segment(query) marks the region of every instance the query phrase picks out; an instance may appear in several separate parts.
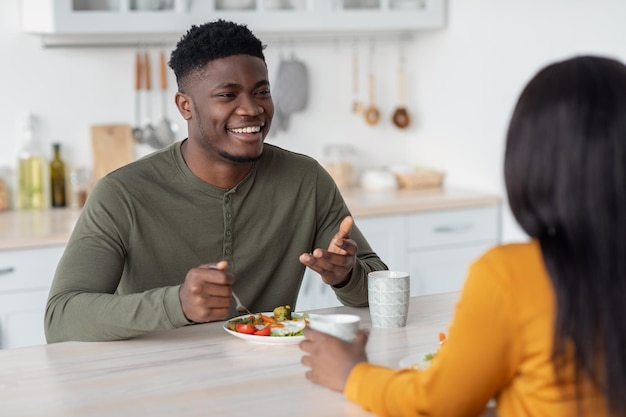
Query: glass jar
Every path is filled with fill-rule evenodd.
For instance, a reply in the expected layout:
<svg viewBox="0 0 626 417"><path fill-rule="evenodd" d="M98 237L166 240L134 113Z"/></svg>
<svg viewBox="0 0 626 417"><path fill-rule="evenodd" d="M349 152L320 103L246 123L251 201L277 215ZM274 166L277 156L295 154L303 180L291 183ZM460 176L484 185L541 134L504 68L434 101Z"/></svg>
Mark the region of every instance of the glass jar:
<svg viewBox="0 0 626 417"><path fill-rule="evenodd" d="M70 193L71 191L70 206L73 208L82 208L86 201L90 187L90 175L88 171L85 167L76 167L71 170L70 177Z"/></svg>
<svg viewBox="0 0 626 417"><path fill-rule="evenodd" d="M324 160L323 164L325 168L334 180L338 187L345 188L355 185L356 179L356 161L357 153L355 148L349 145L327 145L324 149Z"/></svg>

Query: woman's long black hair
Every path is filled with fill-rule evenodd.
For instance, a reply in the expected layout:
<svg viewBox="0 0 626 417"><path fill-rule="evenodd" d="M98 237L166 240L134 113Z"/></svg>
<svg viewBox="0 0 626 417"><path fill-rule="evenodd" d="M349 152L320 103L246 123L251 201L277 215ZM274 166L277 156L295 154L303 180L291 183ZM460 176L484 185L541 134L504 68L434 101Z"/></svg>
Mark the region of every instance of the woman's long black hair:
<svg viewBox="0 0 626 417"><path fill-rule="evenodd" d="M526 86L517 104L509 127L505 160L505 178L509 203L514 216L527 234L539 241L544 261L555 291L556 305L553 357L557 375L563 375L566 363L574 358L578 394L584 391L585 381L593 383L604 395L608 409L615 416L626 417L626 66L615 60L601 57L581 56L552 64L541 70Z"/></svg>

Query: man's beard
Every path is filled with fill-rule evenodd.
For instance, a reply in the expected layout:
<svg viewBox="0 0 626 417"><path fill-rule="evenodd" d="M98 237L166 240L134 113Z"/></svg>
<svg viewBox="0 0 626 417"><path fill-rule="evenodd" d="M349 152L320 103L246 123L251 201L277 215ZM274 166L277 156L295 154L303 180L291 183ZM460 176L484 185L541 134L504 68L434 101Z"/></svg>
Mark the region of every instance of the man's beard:
<svg viewBox="0 0 626 417"><path fill-rule="evenodd" d="M236 156L220 150L218 152L221 157L229 161L237 163L250 163L258 161L262 156L262 153L256 156L252 157L242 157Z"/></svg>

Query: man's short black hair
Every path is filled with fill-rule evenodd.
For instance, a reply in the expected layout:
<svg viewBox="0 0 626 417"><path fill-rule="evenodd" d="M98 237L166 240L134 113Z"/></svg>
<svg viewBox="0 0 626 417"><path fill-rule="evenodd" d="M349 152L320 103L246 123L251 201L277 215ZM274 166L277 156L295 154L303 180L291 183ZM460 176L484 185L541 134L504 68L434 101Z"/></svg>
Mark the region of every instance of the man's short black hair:
<svg viewBox="0 0 626 417"><path fill-rule="evenodd" d="M181 91L188 75L195 71L200 70L210 61L235 55L249 55L257 57L265 61L263 51L265 47L259 39L244 25L220 19L216 21L206 23L199 26L193 25L179 41L171 54L169 65L174 71L177 80L178 86Z"/></svg>

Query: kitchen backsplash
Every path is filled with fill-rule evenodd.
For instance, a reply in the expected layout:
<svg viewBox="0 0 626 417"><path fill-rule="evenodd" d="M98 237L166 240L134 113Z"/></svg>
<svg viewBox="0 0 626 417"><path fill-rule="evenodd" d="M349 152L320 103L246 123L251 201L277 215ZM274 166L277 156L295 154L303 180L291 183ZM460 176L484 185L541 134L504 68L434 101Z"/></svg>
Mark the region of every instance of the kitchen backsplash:
<svg viewBox="0 0 626 417"><path fill-rule="evenodd" d="M511 112L522 87L535 71L550 61L581 53L599 53L626 60L622 39L626 36L626 28L620 17L626 15L626 2L603 0L591 2L572 2L568 0L508 2L493 0L447 0L445 29L421 32L406 43L405 103L411 117L410 127L403 130L392 125L391 116L398 103L398 42L392 36L376 41L374 69L376 90L375 102L380 111L380 122L375 126L367 125L362 117L352 112L354 97L352 80L354 47L359 47L363 81L359 86L362 99L367 102L367 68L368 37L291 41L267 40L267 59L272 83L276 75L280 59L294 54L306 64L310 77L307 110L291 115L289 130L268 139L271 143L322 159L327 144L347 144L356 148L359 166L371 167L400 163L429 166L446 172L446 184L505 194L502 173L505 134ZM3 58L0 74L2 97L0 101L0 166L15 164L14 146L20 131L20 118L26 111L42 116L42 139L48 143L60 141L68 163L91 166L90 127L96 124L134 124L134 104L133 67L136 48L42 48L39 37L21 34L19 26L20 0L0 1L0 54ZM503 240L524 237L509 212L503 210ZM181 124L179 136L184 138L186 130L171 98L167 104L170 117ZM160 117L160 105L155 92L153 112ZM146 145L137 145L137 156L151 151ZM173 82L169 82L168 95L173 96ZM161 48L154 47L151 52L156 55ZM171 50L172 42L163 46Z"/></svg>

